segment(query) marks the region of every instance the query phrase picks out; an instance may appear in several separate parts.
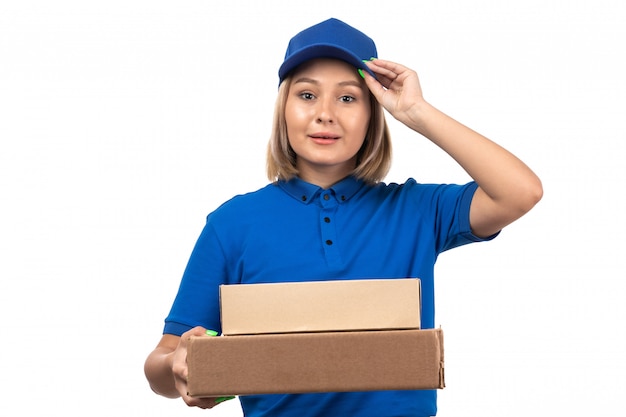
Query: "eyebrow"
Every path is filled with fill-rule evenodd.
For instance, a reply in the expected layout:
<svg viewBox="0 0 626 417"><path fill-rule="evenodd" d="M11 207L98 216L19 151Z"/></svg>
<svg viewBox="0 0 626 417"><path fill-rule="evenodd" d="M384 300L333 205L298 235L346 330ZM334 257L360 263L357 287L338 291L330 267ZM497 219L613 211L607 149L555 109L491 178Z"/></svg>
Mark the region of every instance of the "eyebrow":
<svg viewBox="0 0 626 417"><path fill-rule="evenodd" d="M321 84L316 80L311 78L305 77L301 77L303 78L296 79L293 84L302 83L309 83L317 85ZM362 87L359 81L353 80L347 80L345 81L340 82L336 85L343 86L354 86L360 88Z"/></svg>

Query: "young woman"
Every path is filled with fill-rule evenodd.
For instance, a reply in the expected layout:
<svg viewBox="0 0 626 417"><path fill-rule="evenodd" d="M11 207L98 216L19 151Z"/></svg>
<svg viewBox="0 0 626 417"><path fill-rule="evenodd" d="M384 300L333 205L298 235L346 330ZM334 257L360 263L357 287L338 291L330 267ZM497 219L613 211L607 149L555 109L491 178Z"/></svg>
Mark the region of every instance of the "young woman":
<svg viewBox="0 0 626 417"><path fill-rule="evenodd" d="M377 58L375 43L361 32L334 18L300 32L291 41L279 73L280 83L273 130L268 149L268 173L271 184L252 193L235 197L211 213L192 253L158 345L145 361L145 373L154 392L167 397L181 397L188 405L210 409L223 399L187 397L186 343L190 335L204 335L207 329L220 330L218 286L222 284L376 278L420 277L422 285L422 327L434 327L434 266L439 253L461 245L491 239L504 227L528 212L542 198L542 183L528 167L511 153L436 109L424 99L416 72L399 64ZM436 391L430 390L240 396L245 416L432 416L436 414ZM422 184L410 178L403 184L386 184L381 182L390 167L391 145L383 110L445 151L465 169L473 180L463 185Z"/></svg>

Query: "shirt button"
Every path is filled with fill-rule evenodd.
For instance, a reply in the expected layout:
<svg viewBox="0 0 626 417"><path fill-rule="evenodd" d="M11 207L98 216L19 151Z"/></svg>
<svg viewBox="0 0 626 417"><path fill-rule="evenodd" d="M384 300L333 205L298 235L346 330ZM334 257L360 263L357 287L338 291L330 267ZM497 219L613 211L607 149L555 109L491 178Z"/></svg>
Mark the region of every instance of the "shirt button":
<svg viewBox="0 0 626 417"><path fill-rule="evenodd" d="M323 196L324 200L328 201L330 197L328 196L330 195L326 194Z"/></svg>
<svg viewBox="0 0 626 417"><path fill-rule="evenodd" d="M307 199L306 195L304 195L301 197L302 201L306 201Z"/></svg>
<svg viewBox="0 0 626 417"><path fill-rule="evenodd" d="M329 217L325 217L324 220L325 223L330 223L330 219Z"/></svg>
<svg viewBox="0 0 626 417"><path fill-rule="evenodd" d="M343 201L347 200L346 199L346 198L343 194L341 197L342 202Z"/></svg>
<svg viewBox="0 0 626 417"><path fill-rule="evenodd" d="M325 243L329 246L333 244L332 240L326 240L326 241Z"/></svg>

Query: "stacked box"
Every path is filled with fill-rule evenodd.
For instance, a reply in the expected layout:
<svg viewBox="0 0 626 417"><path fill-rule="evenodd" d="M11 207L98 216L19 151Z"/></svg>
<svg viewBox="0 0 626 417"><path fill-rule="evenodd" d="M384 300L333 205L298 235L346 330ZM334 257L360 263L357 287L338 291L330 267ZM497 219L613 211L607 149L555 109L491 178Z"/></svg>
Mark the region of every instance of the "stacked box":
<svg viewBox="0 0 626 417"><path fill-rule="evenodd" d="M197 397L261 394L420 389L440 389L445 387L444 374L443 335L441 328L420 330L420 283L418 279L404 278L377 280L357 280L229 285L220 287L223 337L192 337L188 346L188 394Z"/></svg>
<svg viewBox="0 0 626 417"><path fill-rule="evenodd" d="M421 320L420 315L421 293L420 281L416 279L372 279L368 280L342 280L307 282L225 285L220 286L222 334L227 335L337 331L408 329L419 329Z"/></svg>

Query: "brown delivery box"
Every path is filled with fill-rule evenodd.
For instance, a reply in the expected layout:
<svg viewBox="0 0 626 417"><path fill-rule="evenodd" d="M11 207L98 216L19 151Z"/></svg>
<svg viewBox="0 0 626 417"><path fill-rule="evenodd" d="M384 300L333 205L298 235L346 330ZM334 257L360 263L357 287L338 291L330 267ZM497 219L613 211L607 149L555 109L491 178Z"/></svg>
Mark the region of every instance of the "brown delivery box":
<svg viewBox="0 0 626 417"><path fill-rule="evenodd" d="M416 278L339 280L306 282L221 285L220 292L222 333L227 336L232 335L301 332L412 329L420 329L420 280Z"/></svg>
<svg viewBox="0 0 626 417"><path fill-rule="evenodd" d="M305 333L212 337L191 337L188 346L188 385L189 395L196 397L261 394L387 390L436 389L444 387L443 333L441 329L423 330L394 330Z"/></svg>

